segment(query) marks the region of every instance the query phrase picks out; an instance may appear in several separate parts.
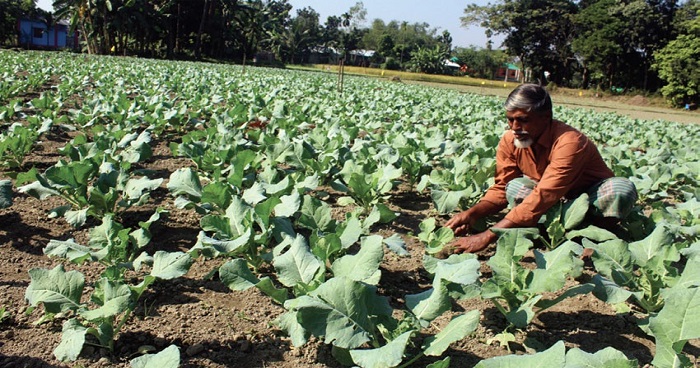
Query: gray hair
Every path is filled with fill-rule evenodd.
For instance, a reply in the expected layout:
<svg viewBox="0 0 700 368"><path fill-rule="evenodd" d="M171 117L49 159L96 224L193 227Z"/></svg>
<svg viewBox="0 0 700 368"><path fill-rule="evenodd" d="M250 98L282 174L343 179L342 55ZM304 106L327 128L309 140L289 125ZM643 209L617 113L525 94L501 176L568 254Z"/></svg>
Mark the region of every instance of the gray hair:
<svg viewBox="0 0 700 368"><path fill-rule="evenodd" d="M552 102L549 94L544 87L534 84L522 84L515 88L508 96L504 104L506 111L523 110L536 113L552 113Z"/></svg>

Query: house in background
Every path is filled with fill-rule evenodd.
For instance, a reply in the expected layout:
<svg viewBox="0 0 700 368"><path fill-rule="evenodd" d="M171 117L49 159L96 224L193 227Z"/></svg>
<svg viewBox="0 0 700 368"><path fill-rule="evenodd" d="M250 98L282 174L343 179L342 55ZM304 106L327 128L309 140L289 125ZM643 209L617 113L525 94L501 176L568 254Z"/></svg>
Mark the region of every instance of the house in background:
<svg viewBox="0 0 700 368"><path fill-rule="evenodd" d="M59 21L49 28L44 20L24 18L20 18L18 25L19 46L27 48L37 49L48 49L52 50L65 49L73 49L79 46L77 32L70 33L69 24L67 21Z"/></svg>
<svg viewBox="0 0 700 368"><path fill-rule="evenodd" d="M510 63L504 63L503 66L498 69L493 79L500 79L505 81L503 82L512 81L516 82L521 80L522 76L521 69L517 65Z"/></svg>

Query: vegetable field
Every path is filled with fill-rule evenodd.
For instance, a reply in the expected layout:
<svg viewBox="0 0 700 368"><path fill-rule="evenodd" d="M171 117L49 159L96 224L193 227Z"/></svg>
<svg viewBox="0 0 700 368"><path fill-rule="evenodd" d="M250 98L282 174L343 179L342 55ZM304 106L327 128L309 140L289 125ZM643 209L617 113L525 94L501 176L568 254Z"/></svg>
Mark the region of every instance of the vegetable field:
<svg viewBox="0 0 700 368"><path fill-rule="evenodd" d="M537 228L503 231L496 246L480 254L439 257L441 248L452 239L452 232L441 227L451 214L474 204L493 181L496 145L506 127L501 99L375 79L345 76L341 87L333 74L222 65L52 53L0 51L0 269L0 366L63 367L341 367L397 367L616 366L692 367L700 364L700 124L634 120L620 115L555 106L555 117L580 129L596 142L613 172L633 180L641 197L633 215L612 233L586 223L587 201L584 197L555 206ZM584 247L595 249L591 258L580 259Z"/></svg>

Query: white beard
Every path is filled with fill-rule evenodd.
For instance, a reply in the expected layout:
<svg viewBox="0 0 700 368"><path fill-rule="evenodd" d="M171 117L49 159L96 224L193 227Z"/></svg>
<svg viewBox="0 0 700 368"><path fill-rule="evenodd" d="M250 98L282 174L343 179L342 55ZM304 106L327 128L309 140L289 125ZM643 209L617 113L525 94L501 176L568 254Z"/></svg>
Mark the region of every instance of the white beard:
<svg viewBox="0 0 700 368"><path fill-rule="evenodd" d="M516 148L525 149L531 146L534 142L532 138L528 138L524 140L514 139L514 144Z"/></svg>
<svg viewBox="0 0 700 368"><path fill-rule="evenodd" d="M514 137L514 144L516 148L523 149L530 147L534 142L534 140L532 139L527 131L523 131L520 133L525 134L527 134L527 138L522 140L517 138L517 136Z"/></svg>

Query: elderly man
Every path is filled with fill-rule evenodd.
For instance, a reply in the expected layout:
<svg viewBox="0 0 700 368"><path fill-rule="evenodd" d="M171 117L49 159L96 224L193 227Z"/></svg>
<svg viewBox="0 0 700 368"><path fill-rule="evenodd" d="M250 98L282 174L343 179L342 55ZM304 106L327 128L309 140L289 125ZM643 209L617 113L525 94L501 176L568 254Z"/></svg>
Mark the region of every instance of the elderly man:
<svg viewBox="0 0 700 368"><path fill-rule="evenodd" d="M478 219L498 213L510 204L511 209L504 218L492 227L498 228L530 227L536 225L540 217L563 198L572 199L585 192L589 194L595 224L601 225L615 223L629 214L637 199L636 189L629 179L614 177L613 172L607 167L594 143L583 134L569 125L552 118L552 103L548 92L541 86L530 84L522 84L512 91L505 102L506 116L510 129L502 136L497 149L495 183L477 204L451 218L445 225L453 230L457 236L466 234ZM496 240L496 234L489 229L477 234L459 238L451 244L455 252L478 252Z"/></svg>

